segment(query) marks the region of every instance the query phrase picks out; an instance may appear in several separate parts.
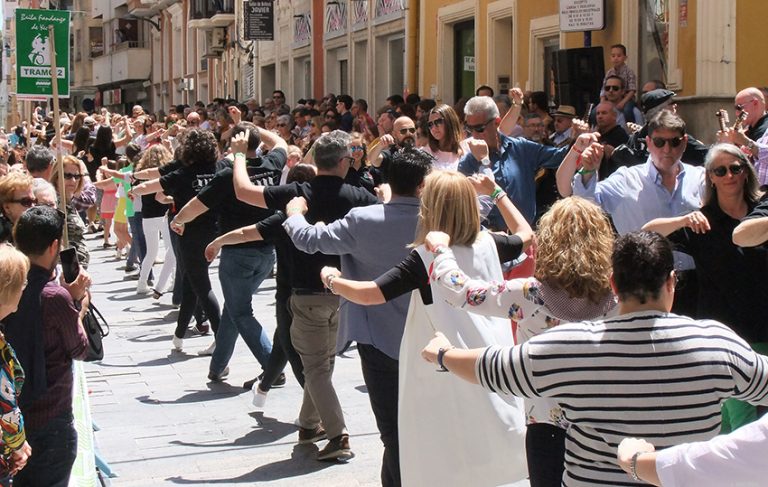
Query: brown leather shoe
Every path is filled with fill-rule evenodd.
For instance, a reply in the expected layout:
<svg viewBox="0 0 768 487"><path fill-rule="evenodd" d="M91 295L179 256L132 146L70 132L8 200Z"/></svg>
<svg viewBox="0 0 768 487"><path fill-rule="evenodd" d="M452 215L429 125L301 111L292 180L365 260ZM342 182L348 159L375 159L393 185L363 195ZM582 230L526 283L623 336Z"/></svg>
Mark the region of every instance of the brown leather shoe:
<svg viewBox="0 0 768 487"><path fill-rule="evenodd" d="M349 443L349 434L342 434L330 440L328 444L323 449L318 452L317 459L321 461L345 461L354 457L354 453L351 451Z"/></svg>
<svg viewBox="0 0 768 487"><path fill-rule="evenodd" d="M299 437L298 444L308 444L317 442L327 438L326 432L322 426L319 425L313 428L299 428Z"/></svg>

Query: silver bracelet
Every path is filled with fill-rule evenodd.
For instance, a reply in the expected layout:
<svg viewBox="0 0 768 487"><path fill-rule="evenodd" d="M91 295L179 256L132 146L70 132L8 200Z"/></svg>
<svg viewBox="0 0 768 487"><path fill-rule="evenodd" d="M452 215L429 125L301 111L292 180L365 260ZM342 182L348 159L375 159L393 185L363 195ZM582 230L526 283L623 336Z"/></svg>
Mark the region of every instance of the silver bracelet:
<svg viewBox="0 0 768 487"><path fill-rule="evenodd" d="M639 481L641 480L637 473L637 462L639 455L647 452L642 452L638 451L631 457L630 466L630 477L635 481Z"/></svg>
<svg viewBox="0 0 768 487"><path fill-rule="evenodd" d="M333 281L337 276L330 274L326 280L326 286L332 294L336 295L337 294L333 288Z"/></svg>

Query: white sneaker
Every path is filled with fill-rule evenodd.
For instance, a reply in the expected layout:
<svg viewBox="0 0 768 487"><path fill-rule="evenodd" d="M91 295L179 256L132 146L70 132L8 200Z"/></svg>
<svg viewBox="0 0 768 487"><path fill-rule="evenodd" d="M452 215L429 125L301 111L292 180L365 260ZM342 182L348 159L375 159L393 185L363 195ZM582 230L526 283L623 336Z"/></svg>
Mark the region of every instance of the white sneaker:
<svg viewBox="0 0 768 487"><path fill-rule="evenodd" d="M258 382L254 383L252 390L253 394L252 404L257 408L260 409L264 408L267 398L267 392L262 391L258 386Z"/></svg>
<svg viewBox="0 0 768 487"><path fill-rule="evenodd" d="M174 335L172 339L173 351L182 351L183 345L183 339L179 338Z"/></svg>
<svg viewBox="0 0 768 487"><path fill-rule="evenodd" d="M211 356L213 353L215 349L216 343L214 340L208 347L202 350L198 350L197 355L202 356Z"/></svg>
<svg viewBox="0 0 768 487"><path fill-rule="evenodd" d="M139 283L137 286L137 294L142 295L149 294L153 293L153 290L145 283Z"/></svg>

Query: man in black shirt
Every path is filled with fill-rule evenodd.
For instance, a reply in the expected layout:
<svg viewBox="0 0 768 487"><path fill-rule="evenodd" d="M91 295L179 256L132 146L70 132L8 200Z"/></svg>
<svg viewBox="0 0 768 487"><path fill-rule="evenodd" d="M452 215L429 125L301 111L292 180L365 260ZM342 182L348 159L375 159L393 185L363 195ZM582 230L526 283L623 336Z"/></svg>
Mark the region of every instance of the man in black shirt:
<svg viewBox="0 0 768 487"><path fill-rule="evenodd" d="M598 104L595 110L596 114L597 128L600 135L600 141L604 147L603 163L601 164L599 177L604 180L618 168L611 160L612 155L615 148L627 142L629 137L626 131L617 123L619 112L612 102L606 101Z"/></svg>
<svg viewBox="0 0 768 487"><path fill-rule="evenodd" d="M254 315L252 307L252 297L274 266L275 258L273 245L262 240L223 247L219 268L219 277L225 301L220 325L216 335L216 345L212 355L208 378L213 381L222 381L228 374L228 364L239 333L261 366L265 367L272 349L271 341ZM220 233L224 233L259 222L274 213L270 210L251 206L238 200L234 193L232 165L231 160L225 159L216 175L174 218L174 225L183 226L211 209L217 214ZM246 154L247 168L250 181L258 186L272 186L278 183L287 158L287 144L281 137L267 130L261 130L250 122L242 122L233 129L233 135L249 132ZM262 140L269 153L258 158L256 152Z"/></svg>
<svg viewBox="0 0 768 487"><path fill-rule="evenodd" d="M291 339L304 364L305 383L303 404L299 416L299 443L312 443L328 437L331 441L318 454L318 460L348 459L353 456L349 446L349 438L340 404L332 383L332 374L336 349L336 339L338 327L338 297L324 290L319 271L325 266L339 267L339 257L320 254L306 254L293 248L292 260L294 264L293 293L290 299L290 308L293 314ZM302 196L308 201L309 209L306 218L311 225L319 221L330 223L344 217L351 208L378 203L377 199L365 190L343 183L352 158L349 149L350 136L342 131L336 130L319 138L313 146L318 174L311 182L269 187L255 185L249 180L243 148L243 136L233 138L232 149L235 153L234 174L234 188L238 199L258 207L282 210L293 197Z"/></svg>

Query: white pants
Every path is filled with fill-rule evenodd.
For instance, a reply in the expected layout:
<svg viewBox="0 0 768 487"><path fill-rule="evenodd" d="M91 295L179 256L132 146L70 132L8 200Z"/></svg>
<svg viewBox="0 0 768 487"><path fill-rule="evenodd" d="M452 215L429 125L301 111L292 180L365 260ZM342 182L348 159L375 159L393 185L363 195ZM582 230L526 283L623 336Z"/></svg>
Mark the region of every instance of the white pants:
<svg viewBox="0 0 768 487"><path fill-rule="evenodd" d="M155 284L155 289L163 293L169 277L175 272L175 256L171 248L168 224L165 216L161 217L149 218L144 218L142 222L144 230L147 248L146 255L142 262L139 280L139 286L146 285L152 268L159 252L160 235L162 234L166 249L163 266L159 276Z"/></svg>

